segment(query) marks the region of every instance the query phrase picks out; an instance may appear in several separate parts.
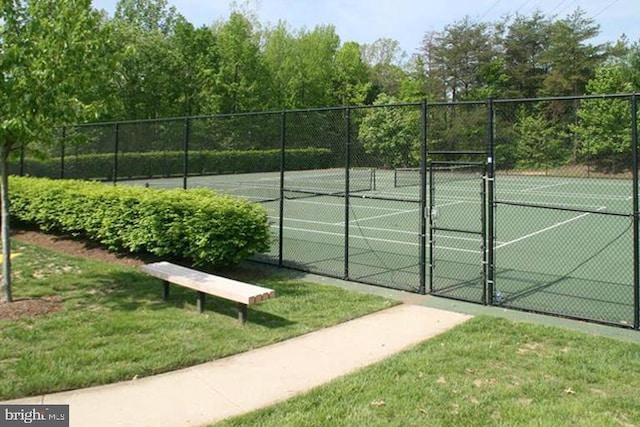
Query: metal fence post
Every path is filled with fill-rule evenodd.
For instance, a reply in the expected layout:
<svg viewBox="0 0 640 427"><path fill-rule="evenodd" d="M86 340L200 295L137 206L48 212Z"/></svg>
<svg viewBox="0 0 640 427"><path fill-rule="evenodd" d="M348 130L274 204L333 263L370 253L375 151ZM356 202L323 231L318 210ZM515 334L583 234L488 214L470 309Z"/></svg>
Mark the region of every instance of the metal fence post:
<svg viewBox="0 0 640 427"><path fill-rule="evenodd" d="M427 108L427 103L424 99L421 104L420 155L420 213L419 270L419 294L426 294L426 256L427 234L427 182L426 178L427 150L427 116L426 112Z"/></svg>
<svg viewBox="0 0 640 427"><path fill-rule="evenodd" d="M283 240L284 218L284 185L286 161L285 151L286 145L286 111L281 112L281 124L280 159L280 178L279 201L279 215L278 248L278 263L279 267L283 267Z"/></svg>
<svg viewBox="0 0 640 427"><path fill-rule="evenodd" d="M350 186L350 172L351 142L350 115L351 112L350 107L347 107L345 112L346 116L345 163L345 212L344 247L344 279L348 281L349 275L349 238L350 202L349 198Z"/></svg>
<svg viewBox="0 0 640 427"><path fill-rule="evenodd" d="M114 163L113 176L112 180L114 185L116 185L117 181L118 171L118 162L119 140L119 125L117 122L115 125L115 129L114 152Z"/></svg>
<svg viewBox="0 0 640 427"><path fill-rule="evenodd" d="M184 127L184 145L183 168L183 189L187 190L187 184L189 165L189 149L190 127L190 122L189 118L185 118Z"/></svg>
<svg viewBox="0 0 640 427"><path fill-rule="evenodd" d="M66 127L62 127L62 133L60 159L60 179L64 179L65 159L65 147L66 131Z"/></svg>
<svg viewBox="0 0 640 427"><path fill-rule="evenodd" d="M487 160L486 173L487 177L486 182L486 234L484 243L486 246L486 269L485 273L486 281L485 285L488 297L486 301L493 305L495 288L495 274L494 231L495 187L495 140L494 117L495 113L493 99L487 100L488 113L488 120L487 129L488 133Z"/></svg>
<svg viewBox="0 0 640 427"><path fill-rule="evenodd" d="M632 149L633 153L633 186L632 184L633 192L632 196L633 206L633 258L634 264L633 268L634 286L634 329L640 329L640 274L639 267L640 257L639 238L640 234L639 217L639 204L638 191L639 187L638 178L639 180L638 171L639 161L637 110L637 94L634 93L631 98Z"/></svg>

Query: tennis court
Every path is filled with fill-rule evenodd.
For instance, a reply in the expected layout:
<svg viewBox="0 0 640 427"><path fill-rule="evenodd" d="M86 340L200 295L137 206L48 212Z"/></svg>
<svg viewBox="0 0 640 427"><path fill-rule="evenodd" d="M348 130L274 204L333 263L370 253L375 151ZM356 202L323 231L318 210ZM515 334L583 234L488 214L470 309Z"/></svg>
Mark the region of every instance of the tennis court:
<svg viewBox="0 0 640 427"><path fill-rule="evenodd" d="M326 275L416 292L420 291L422 272L427 292L453 298L626 325L633 325L633 261L632 184L630 180L513 175L496 177L494 203L488 203L486 182L480 167L460 172L451 168L431 170L426 181L426 207L421 204L420 171L357 169L349 171L349 197L345 196L345 170L314 170L285 172L282 188L280 173L239 174L188 178L188 188L207 187L262 203L268 211L274 235L272 249L261 260ZM183 181L165 178L129 182L152 187L179 187ZM493 228L487 225L493 217Z"/></svg>

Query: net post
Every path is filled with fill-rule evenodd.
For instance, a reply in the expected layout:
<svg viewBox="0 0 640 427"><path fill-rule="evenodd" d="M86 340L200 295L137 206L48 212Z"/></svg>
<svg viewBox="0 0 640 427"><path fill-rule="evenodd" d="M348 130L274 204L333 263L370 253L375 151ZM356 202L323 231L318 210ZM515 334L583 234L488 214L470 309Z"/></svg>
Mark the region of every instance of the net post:
<svg viewBox="0 0 640 427"><path fill-rule="evenodd" d="M427 207L426 202L427 190L426 171L427 149L426 145L427 139L427 113L426 115L427 103L425 99L421 103L420 144L420 192L419 196L420 212L420 231L419 254L419 294L426 295L426 256L427 234Z"/></svg>
<svg viewBox="0 0 640 427"><path fill-rule="evenodd" d="M187 178L188 180L189 158L189 150L190 128L190 120L187 116L184 120L184 132L183 151L184 149L183 158L183 189L186 190L188 185Z"/></svg>
<svg viewBox="0 0 640 427"><path fill-rule="evenodd" d="M278 266L283 267L283 240L284 218L284 199L285 201L284 192L285 165L286 131L286 111L282 111L281 115L280 156L279 198L279 221L278 228L279 226L278 237Z"/></svg>
<svg viewBox="0 0 640 427"><path fill-rule="evenodd" d="M350 107L347 106L345 111L346 125L345 152L345 202L344 200L345 205L344 220L345 224L344 235L344 280L348 280L349 276L349 243L350 197L350 177L351 137L351 129L350 116L351 112Z"/></svg>
<svg viewBox="0 0 640 427"><path fill-rule="evenodd" d="M64 125L62 128L62 136L60 150L61 148L60 155L60 174L59 178L63 180L65 176L64 172L65 168L65 146L66 132L66 128Z"/></svg>
<svg viewBox="0 0 640 427"><path fill-rule="evenodd" d="M639 185L639 179L638 168L639 164L638 129L637 115L638 111L637 106L637 93L631 94L631 117L633 162L633 169L632 174L633 182L632 186L633 218L633 255L634 263L633 270L634 282L633 286L634 290L634 329L640 329L640 273L639 269L640 257L639 239L640 235L639 214L639 199L638 195Z"/></svg>

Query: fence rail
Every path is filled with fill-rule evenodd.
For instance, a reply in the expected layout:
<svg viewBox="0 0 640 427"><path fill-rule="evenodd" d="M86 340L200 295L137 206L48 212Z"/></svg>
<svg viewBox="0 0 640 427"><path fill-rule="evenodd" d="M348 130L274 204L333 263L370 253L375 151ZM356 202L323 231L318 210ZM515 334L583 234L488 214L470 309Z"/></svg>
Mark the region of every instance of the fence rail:
<svg viewBox="0 0 640 427"><path fill-rule="evenodd" d="M409 291L640 329L640 281L637 94L597 95L599 96L479 101L460 103L413 103L381 106L347 107L90 124L64 128L59 134L59 145L21 153L10 166L13 174L98 180L117 184L186 189L203 186L262 203L269 211L274 237L272 249L256 259L282 266Z"/></svg>

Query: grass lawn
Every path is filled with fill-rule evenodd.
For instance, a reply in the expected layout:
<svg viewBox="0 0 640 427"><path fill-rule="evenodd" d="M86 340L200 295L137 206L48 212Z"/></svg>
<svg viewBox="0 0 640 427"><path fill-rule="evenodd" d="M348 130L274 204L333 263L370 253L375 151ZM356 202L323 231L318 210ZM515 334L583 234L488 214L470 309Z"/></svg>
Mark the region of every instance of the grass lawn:
<svg viewBox="0 0 640 427"><path fill-rule="evenodd" d="M640 426L640 345L560 329L480 316L414 348L378 364L332 382L278 405L217 424L221 426L432 426Z"/></svg>
<svg viewBox="0 0 640 427"><path fill-rule="evenodd" d="M134 268L71 257L14 241L14 251L22 254L13 260L13 298L58 296L62 298L62 310L42 316L21 318L17 320L0 320L0 400L4 400L84 387L151 375L209 361L283 340L392 306L395 302L379 297L359 294L333 287L284 278L257 277L244 280L275 289L278 297L249 307L248 323L241 327L237 321L235 303L208 297L206 313L197 312L195 292L176 286L172 287L170 301L162 302L161 281L143 274Z"/></svg>

